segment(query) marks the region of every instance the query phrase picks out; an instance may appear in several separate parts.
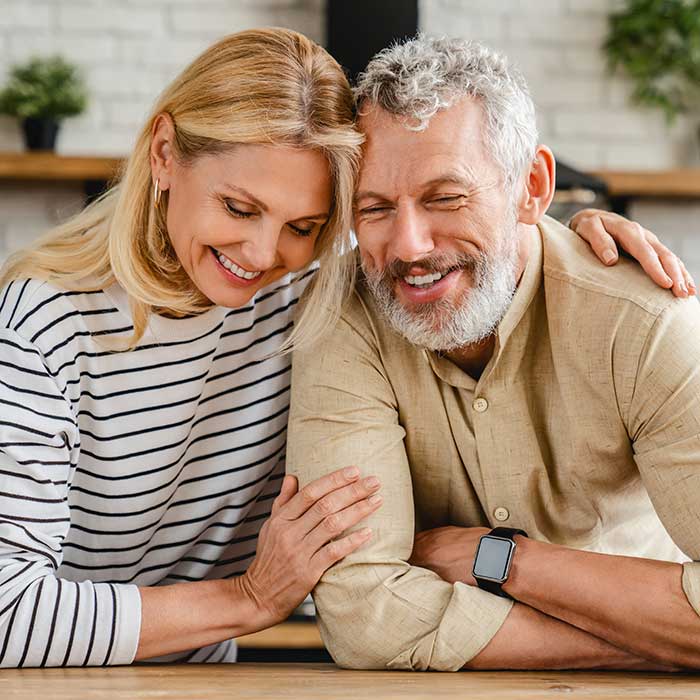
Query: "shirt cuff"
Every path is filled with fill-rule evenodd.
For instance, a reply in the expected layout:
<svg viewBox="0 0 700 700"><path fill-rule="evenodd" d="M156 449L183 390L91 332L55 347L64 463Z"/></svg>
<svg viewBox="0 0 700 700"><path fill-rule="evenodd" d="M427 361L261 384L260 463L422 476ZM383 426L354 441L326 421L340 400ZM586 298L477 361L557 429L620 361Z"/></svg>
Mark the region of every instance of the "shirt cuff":
<svg viewBox="0 0 700 700"><path fill-rule="evenodd" d="M699 616L700 614L700 562L691 562L683 563L682 587L689 602Z"/></svg>
<svg viewBox="0 0 700 700"><path fill-rule="evenodd" d="M115 642L114 648L108 665L127 665L133 662L138 647L141 625L141 596L138 586L131 584L113 585L117 600L117 612Z"/></svg>
<svg viewBox="0 0 700 700"><path fill-rule="evenodd" d="M417 648L399 655L387 664L387 668L393 670L423 670L458 671L485 648L501 627L513 605L513 601L492 594L475 587L459 582L454 585L454 594L445 610L440 624L436 632L420 641Z"/></svg>

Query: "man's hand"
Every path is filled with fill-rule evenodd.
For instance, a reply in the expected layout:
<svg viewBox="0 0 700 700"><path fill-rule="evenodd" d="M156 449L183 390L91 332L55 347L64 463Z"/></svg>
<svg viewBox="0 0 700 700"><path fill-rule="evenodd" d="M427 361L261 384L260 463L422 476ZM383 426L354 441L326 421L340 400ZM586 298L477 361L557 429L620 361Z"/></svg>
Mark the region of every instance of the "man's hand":
<svg viewBox="0 0 700 700"><path fill-rule="evenodd" d="M451 583L459 581L472 585L477 585L471 573L474 559L480 537L488 533L490 528L479 527L465 528L453 526L447 526L421 532L416 535L412 554L409 563L413 565L431 570L437 574L444 580Z"/></svg>

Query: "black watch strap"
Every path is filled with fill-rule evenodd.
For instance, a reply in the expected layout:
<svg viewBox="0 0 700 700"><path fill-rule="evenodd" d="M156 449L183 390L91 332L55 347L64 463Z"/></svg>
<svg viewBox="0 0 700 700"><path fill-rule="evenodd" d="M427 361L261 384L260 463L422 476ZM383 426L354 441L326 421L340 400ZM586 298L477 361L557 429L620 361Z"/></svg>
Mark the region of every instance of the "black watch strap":
<svg viewBox="0 0 700 700"><path fill-rule="evenodd" d="M502 588L502 583L475 577L478 587L490 593L506 598L511 599L511 596L506 593ZM514 535L521 535L528 538L527 533L521 529L502 527L495 527L485 536L491 536L505 538L513 540Z"/></svg>
<svg viewBox="0 0 700 700"><path fill-rule="evenodd" d="M493 528L488 534L489 536L500 537L511 539L516 535L521 535L525 537L528 537L527 533L523 530L514 528L503 527L499 527Z"/></svg>
<svg viewBox="0 0 700 700"><path fill-rule="evenodd" d="M484 579L476 578L477 583L479 588L495 595L506 598L511 598L502 588L502 584L498 582Z"/></svg>

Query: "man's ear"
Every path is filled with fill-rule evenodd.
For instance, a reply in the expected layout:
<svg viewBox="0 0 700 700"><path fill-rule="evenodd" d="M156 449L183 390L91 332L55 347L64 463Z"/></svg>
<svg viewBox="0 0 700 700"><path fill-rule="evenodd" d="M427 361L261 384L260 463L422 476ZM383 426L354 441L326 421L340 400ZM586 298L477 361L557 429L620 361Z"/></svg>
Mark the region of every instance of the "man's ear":
<svg viewBox="0 0 700 700"><path fill-rule="evenodd" d="M160 191L169 190L174 167L173 144L175 136L174 122L168 113L161 113L154 120L151 133L150 161L153 183L158 179Z"/></svg>
<svg viewBox="0 0 700 700"><path fill-rule="evenodd" d="M529 171L525 176L518 205L518 222L528 224L537 224L545 214L554 196L556 184L555 169L555 160L552 152L547 146L539 145Z"/></svg>

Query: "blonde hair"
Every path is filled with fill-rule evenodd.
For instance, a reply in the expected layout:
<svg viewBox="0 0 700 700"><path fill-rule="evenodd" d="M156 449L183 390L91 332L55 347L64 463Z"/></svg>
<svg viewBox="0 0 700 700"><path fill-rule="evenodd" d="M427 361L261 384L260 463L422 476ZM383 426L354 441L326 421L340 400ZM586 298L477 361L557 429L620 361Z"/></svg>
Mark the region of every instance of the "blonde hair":
<svg viewBox="0 0 700 700"><path fill-rule="evenodd" d="M350 248L351 203L362 138L354 125L354 100L343 70L326 51L307 38L291 30L274 28L244 31L221 39L196 59L162 93L141 132L117 184L72 219L48 232L32 246L11 256L0 274L0 287L18 278L38 278L75 292L101 289L117 281L129 295L134 331L128 347L133 347L144 334L151 313L165 313L179 317L202 313L213 305L195 286L177 259L166 229L167 191L156 206L153 199L150 153L153 122L162 112L171 116L175 127L174 150L177 160L187 164L201 156L223 152L237 144L282 145L320 150L329 162L333 183L332 213L315 243L314 259L321 263L292 333L282 346L282 352L312 342L334 322L353 283L355 266L350 256L341 254Z"/></svg>

